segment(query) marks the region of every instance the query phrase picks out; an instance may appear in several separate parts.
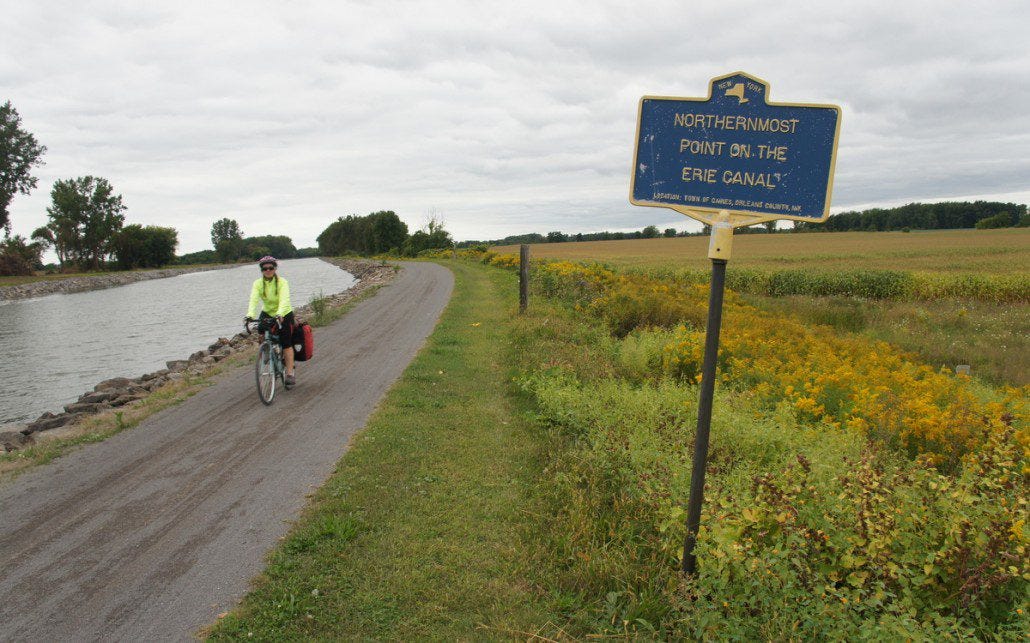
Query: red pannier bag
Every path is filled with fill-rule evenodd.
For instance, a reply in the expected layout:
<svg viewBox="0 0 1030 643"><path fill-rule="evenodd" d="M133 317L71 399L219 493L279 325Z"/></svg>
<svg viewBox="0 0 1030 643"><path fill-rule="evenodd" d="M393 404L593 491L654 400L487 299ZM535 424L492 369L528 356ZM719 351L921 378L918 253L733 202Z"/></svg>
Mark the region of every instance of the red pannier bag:
<svg viewBox="0 0 1030 643"><path fill-rule="evenodd" d="M295 327L293 337L294 355L294 359L298 361L308 361L313 355L313 334L311 326L306 322L301 322Z"/></svg>

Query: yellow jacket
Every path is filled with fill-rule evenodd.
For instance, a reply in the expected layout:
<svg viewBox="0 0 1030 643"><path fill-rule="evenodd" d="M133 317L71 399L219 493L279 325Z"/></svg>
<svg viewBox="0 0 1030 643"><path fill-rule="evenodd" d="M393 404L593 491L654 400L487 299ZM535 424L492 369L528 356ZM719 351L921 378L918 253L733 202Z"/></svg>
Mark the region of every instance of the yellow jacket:
<svg viewBox="0 0 1030 643"><path fill-rule="evenodd" d="M289 286L287 280L278 275L272 279L266 281L263 276L254 281L251 292L249 308L247 316L254 319L258 317L258 304L263 302L262 310L271 317L282 317L293 311L290 301Z"/></svg>

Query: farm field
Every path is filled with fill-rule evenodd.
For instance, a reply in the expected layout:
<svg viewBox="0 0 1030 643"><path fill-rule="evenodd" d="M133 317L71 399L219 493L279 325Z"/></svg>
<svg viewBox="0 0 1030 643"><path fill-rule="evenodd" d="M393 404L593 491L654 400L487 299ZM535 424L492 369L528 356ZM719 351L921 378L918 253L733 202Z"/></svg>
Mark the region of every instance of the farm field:
<svg viewBox="0 0 1030 643"><path fill-rule="evenodd" d="M797 305L729 295L726 300L704 514L698 540L698 577L684 580L678 573L707 307L707 284L686 281L660 266L617 268L564 261L534 263L533 282L540 309L515 331L522 386L539 403L541 424L554 440L547 472L555 525L551 547L559 559L572 561L559 582L604 602L579 611L580 627L597 630L602 612L612 619L604 634L631 636L746 640L994 638L1019 640L1028 634L1027 462L1026 387L994 386L931 364L891 344L829 324L813 324L794 312ZM492 257L493 264L511 264L505 257Z"/></svg>
<svg viewBox="0 0 1030 643"><path fill-rule="evenodd" d="M957 272L983 272L997 274L1030 274L1030 227L992 230L963 230L892 232L787 233L735 235L732 259L728 267L775 269L800 267L817 270L832 269L844 266L850 269ZM531 244L531 256L536 259L551 259L599 261L622 267L642 267L672 269L701 269L710 266L707 256L708 237L676 237L652 239ZM518 245L491 247L498 254L518 253Z"/></svg>
<svg viewBox="0 0 1030 643"><path fill-rule="evenodd" d="M1030 229L923 231L907 233L825 233L735 236L733 256L727 268L727 287L741 292L750 303L770 312L793 316L809 324L820 324L890 342L901 350L914 352L934 366L971 365L972 373L993 383L1021 386L1030 383ZM530 247L533 260L599 261L618 269L680 277L689 283L708 280L707 237L543 244ZM517 251L516 246L494 248L494 252Z"/></svg>

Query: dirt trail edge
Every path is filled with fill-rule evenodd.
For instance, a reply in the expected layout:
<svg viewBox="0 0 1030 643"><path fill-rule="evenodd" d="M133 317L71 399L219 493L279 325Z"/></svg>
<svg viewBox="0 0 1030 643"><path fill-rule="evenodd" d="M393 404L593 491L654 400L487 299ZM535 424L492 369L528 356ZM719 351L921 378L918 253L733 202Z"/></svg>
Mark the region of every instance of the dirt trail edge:
<svg viewBox="0 0 1030 643"><path fill-rule="evenodd" d="M263 570L263 558L304 506L306 494L324 482L345 450L349 438L363 426L380 399L408 365L433 329L453 289L453 275L440 265L408 262L393 282L330 326L317 329L314 360L298 365L298 388L277 394L273 405L265 408L257 398L252 367L241 368L216 379L216 383L181 404L150 417L139 426L26 473L0 490L0 640L185 640L243 597L250 579Z"/></svg>

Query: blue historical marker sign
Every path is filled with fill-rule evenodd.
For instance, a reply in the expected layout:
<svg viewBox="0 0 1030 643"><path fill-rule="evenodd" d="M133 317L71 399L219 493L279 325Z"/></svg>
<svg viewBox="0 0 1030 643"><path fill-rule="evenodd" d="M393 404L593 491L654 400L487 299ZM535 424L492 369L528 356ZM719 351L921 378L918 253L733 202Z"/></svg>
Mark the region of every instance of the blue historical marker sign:
<svg viewBox="0 0 1030 643"><path fill-rule="evenodd" d="M741 72L712 79L708 98L677 98L644 96L640 101L630 200L634 205L667 207L710 224L717 212L728 211L734 215L734 226L776 219L790 219L819 222L828 218L841 110L836 105L769 103L767 82Z"/></svg>

